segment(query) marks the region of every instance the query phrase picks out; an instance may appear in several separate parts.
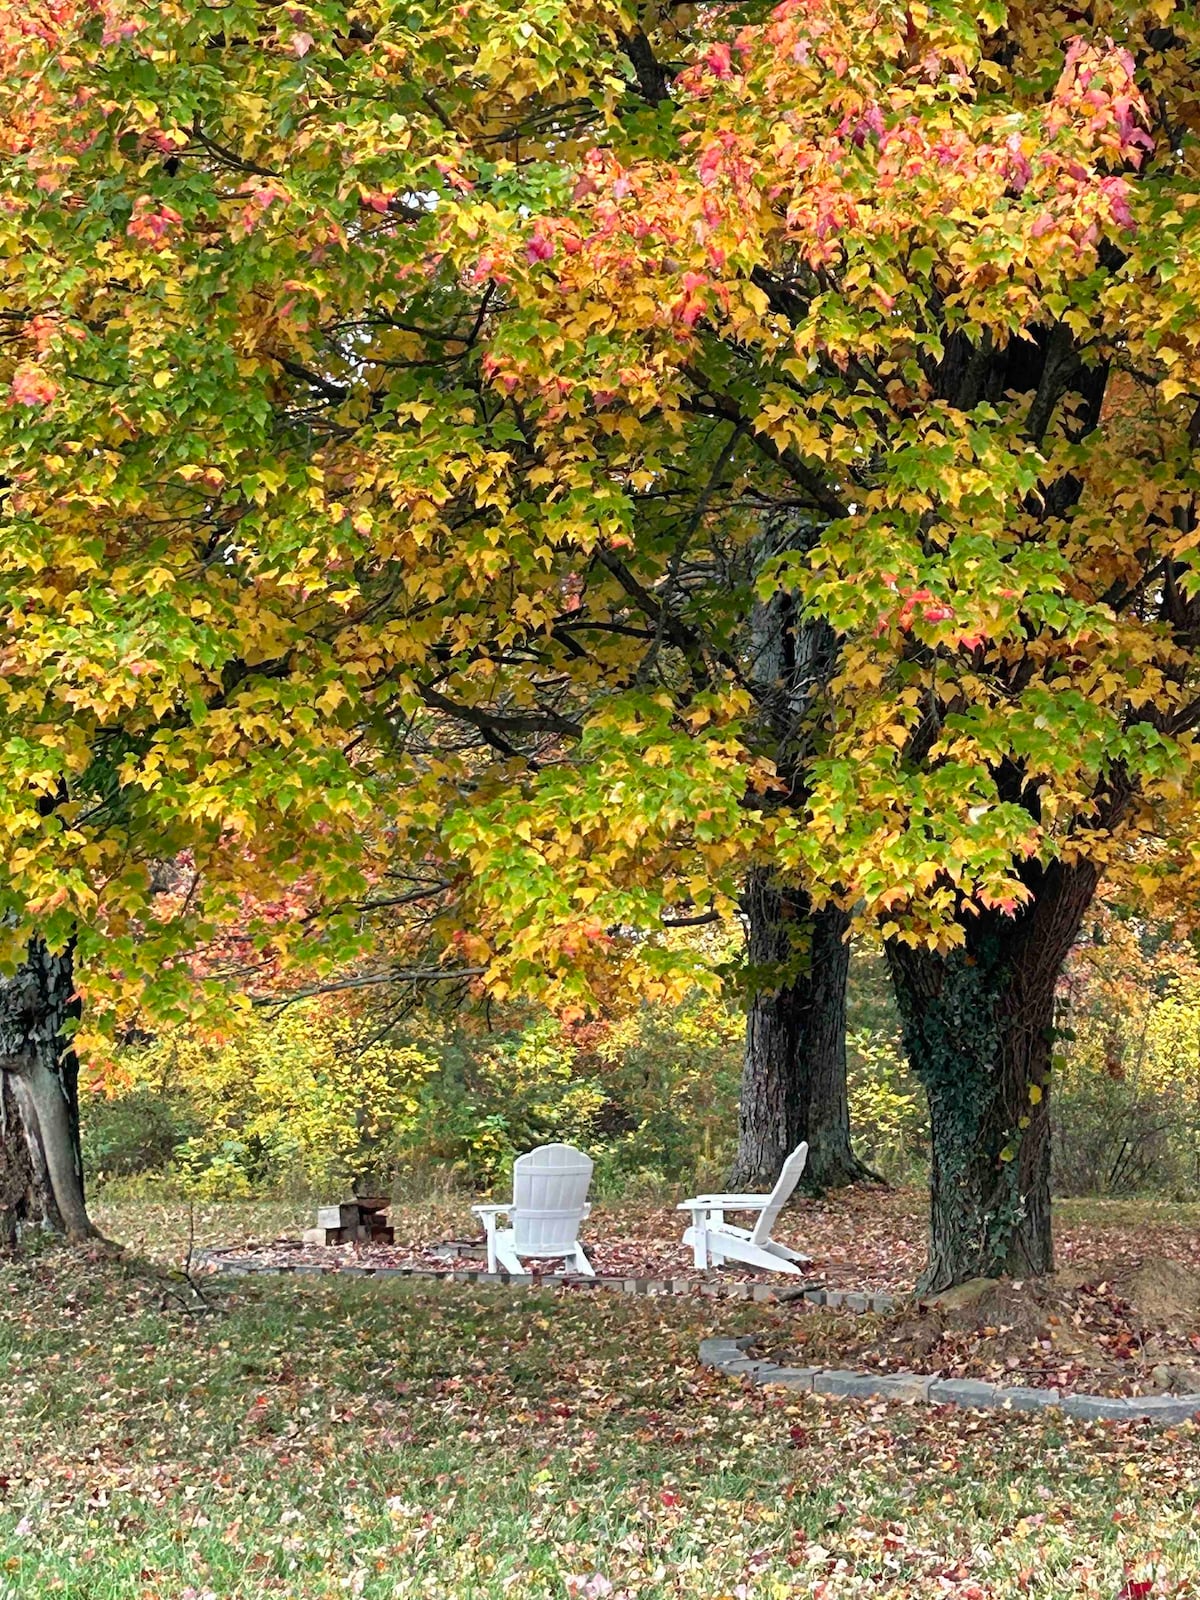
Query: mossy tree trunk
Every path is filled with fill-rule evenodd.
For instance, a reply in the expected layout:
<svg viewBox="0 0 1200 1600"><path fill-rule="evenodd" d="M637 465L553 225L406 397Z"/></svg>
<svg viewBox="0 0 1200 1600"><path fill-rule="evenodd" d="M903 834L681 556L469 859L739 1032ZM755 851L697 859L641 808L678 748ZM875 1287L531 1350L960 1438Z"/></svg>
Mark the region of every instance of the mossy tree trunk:
<svg viewBox="0 0 1200 1600"><path fill-rule="evenodd" d="M919 1289L934 1292L976 1277L1028 1276L1053 1271L1050 1176L1050 1085L1056 980L1096 888L1097 873L1087 862L1068 867L1057 862L1036 877L1034 900L1017 918L985 912L968 925L966 947L941 955L890 941L887 949L910 1062L928 1097L932 1148L929 1258Z"/></svg>
<svg viewBox="0 0 1200 1600"><path fill-rule="evenodd" d="M79 1135L78 1063L69 1041L69 1028L78 1013L71 949L53 953L40 939L30 943L27 959L12 977L0 981L0 1247L11 1246L27 1228L42 1227L81 1239L94 1233L86 1209Z"/></svg>

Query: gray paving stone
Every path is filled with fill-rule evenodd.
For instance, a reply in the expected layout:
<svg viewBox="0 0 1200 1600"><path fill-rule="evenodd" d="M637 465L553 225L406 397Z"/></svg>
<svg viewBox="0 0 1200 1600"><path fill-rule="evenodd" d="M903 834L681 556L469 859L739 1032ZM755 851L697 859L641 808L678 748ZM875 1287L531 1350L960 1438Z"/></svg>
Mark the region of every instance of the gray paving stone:
<svg viewBox="0 0 1200 1600"><path fill-rule="evenodd" d="M1057 1408L1061 1405L1061 1397L1057 1388L1042 1388L1027 1386L1001 1387L998 1391L998 1403L1001 1408L1022 1411L1034 1411Z"/></svg>
<svg viewBox="0 0 1200 1600"><path fill-rule="evenodd" d="M765 1386L781 1387L809 1392L813 1390L815 1378L823 1369L816 1367L793 1368L767 1363L751 1378L754 1383Z"/></svg>
<svg viewBox="0 0 1200 1600"><path fill-rule="evenodd" d="M827 1304L827 1291L822 1288L804 1290L804 1299L814 1305L823 1306Z"/></svg>
<svg viewBox="0 0 1200 1600"><path fill-rule="evenodd" d="M1200 1394L1147 1396L1131 1398L1085 1395L1062 1396L1059 1390L1024 1386L1005 1387L970 1379L943 1380L909 1372L876 1374L839 1369L785 1367L743 1354L754 1342L753 1335L734 1339L722 1336L701 1341L700 1362L733 1376L744 1376L755 1384L853 1399L954 1404L985 1409L1039 1411L1057 1408L1081 1420L1146 1421L1166 1426L1200 1418Z"/></svg>
<svg viewBox="0 0 1200 1600"><path fill-rule="evenodd" d="M1125 1421L1136 1420L1137 1413L1129 1400L1124 1398L1074 1394L1063 1400L1062 1407L1065 1414L1083 1420L1104 1420Z"/></svg>
<svg viewBox="0 0 1200 1600"><path fill-rule="evenodd" d="M913 1402L928 1400L930 1388L934 1380L930 1376L908 1372L881 1374L873 1380L875 1384L877 1393L880 1399Z"/></svg>
<svg viewBox="0 0 1200 1600"><path fill-rule="evenodd" d="M1162 1425L1168 1425L1190 1420L1200 1409L1200 1394L1141 1396L1130 1401L1139 1416Z"/></svg>
<svg viewBox="0 0 1200 1600"><path fill-rule="evenodd" d="M966 1379L936 1380L930 1385L929 1400L936 1404L952 1404L980 1408L990 1408L996 1405L1001 1392L994 1384Z"/></svg>
<svg viewBox="0 0 1200 1600"><path fill-rule="evenodd" d="M823 1370L814 1375L813 1393L869 1400L875 1396L878 1379L871 1375L842 1370Z"/></svg>
<svg viewBox="0 0 1200 1600"><path fill-rule="evenodd" d="M751 1297L756 1302L773 1302L778 1298L775 1289L768 1285L754 1284L751 1288Z"/></svg>
<svg viewBox="0 0 1200 1600"><path fill-rule="evenodd" d="M773 1365L762 1360L739 1354L722 1357L719 1363L720 1370L726 1373L738 1375L748 1375L757 1373L766 1366Z"/></svg>
<svg viewBox="0 0 1200 1600"><path fill-rule="evenodd" d="M719 1365L728 1359L732 1359L741 1355L741 1350L733 1339L725 1337L715 1337L702 1340L699 1347L699 1361L705 1365Z"/></svg>
<svg viewBox="0 0 1200 1600"><path fill-rule="evenodd" d="M843 1305L845 1309L855 1312L864 1313L871 1309L869 1297L863 1293L850 1292L843 1297Z"/></svg>

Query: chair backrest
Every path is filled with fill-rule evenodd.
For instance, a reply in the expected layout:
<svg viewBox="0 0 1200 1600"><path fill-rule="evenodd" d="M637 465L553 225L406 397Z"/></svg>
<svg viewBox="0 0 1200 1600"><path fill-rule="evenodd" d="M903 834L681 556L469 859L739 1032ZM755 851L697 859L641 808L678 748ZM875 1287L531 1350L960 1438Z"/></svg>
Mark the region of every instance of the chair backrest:
<svg viewBox="0 0 1200 1600"><path fill-rule="evenodd" d="M526 1256L568 1255L577 1242L579 1225L588 1213L586 1200L594 1163L586 1154L567 1144L554 1143L529 1152L515 1160L513 1176L514 1198L512 1213L515 1253Z"/></svg>
<svg viewBox="0 0 1200 1600"><path fill-rule="evenodd" d="M808 1153L808 1145L803 1141L785 1160L778 1179L770 1195L768 1203L761 1213L751 1235L751 1242L762 1247L769 1241L773 1227L781 1211L791 1195L804 1170Z"/></svg>

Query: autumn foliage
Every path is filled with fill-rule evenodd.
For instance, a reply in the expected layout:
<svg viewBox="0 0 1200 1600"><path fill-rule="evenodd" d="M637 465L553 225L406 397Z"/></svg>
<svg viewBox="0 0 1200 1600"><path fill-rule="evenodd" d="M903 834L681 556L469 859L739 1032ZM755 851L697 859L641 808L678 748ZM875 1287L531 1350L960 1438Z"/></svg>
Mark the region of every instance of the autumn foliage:
<svg viewBox="0 0 1200 1600"><path fill-rule="evenodd" d="M933 1270L1048 1263L1047 1116L1054 979L1100 879L1152 837L1170 841L1158 860L1191 875L1197 775L1195 113L1200 36L1190 6L1115 0L1090 8L789 0L772 8L701 6L668 17L563 0L540 8L143 6L114 3L4 12L3 373L0 460L5 482L1 891L13 954L31 937L77 948L91 998L134 988L163 1010L188 1005L187 952L242 901L302 882L318 915L296 922L308 959L330 967L359 946L358 908L390 880L400 954L491 989L587 1006L606 985L659 998L706 974L663 923L729 914L748 870L761 867L880 926L888 945L912 1058L932 1098L937 1193L970 1193L975 1223ZM830 646L784 693L753 671L755 607L780 602ZM191 851L195 893L164 913L153 864Z"/></svg>

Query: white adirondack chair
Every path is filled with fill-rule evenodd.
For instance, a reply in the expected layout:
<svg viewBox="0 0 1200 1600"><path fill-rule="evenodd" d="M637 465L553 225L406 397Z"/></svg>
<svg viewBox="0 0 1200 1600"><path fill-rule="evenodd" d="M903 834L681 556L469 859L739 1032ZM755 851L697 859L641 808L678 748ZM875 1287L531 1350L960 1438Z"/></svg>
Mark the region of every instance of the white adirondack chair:
<svg viewBox="0 0 1200 1600"><path fill-rule="evenodd" d="M740 1194L705 1194L685 1201L677 1209L690 1212L692 1220L684 1235L684 1243L692 1245L695 1265L700 1270L729 1261L779 1272L796 1273L812 1259L772 1239L771 1230L799 1180L807 1159L808 1143L801 1143L786 1159L774 1188L768 1195ZM760 1212L752 1231L725 1222L725 1211Z"/></svg>
<svg viewBox="0 0 1200 1600"><path fill-rule="evenodd" d="M482 1219L486 1235L489 1273L501 1268L514 1275L528 1275L523 1261L572 1261L575 1271L590 1276L596 1275L578 1239L578 1228L591 1212L586 1199L594 1164L586 1154L567 1144L557 1143L537 1148L514 1161L512 1205L474 1205L471 1211ZM504 1230L497 1226L500 1214L509 1214L512 1226Z"/></svg>

